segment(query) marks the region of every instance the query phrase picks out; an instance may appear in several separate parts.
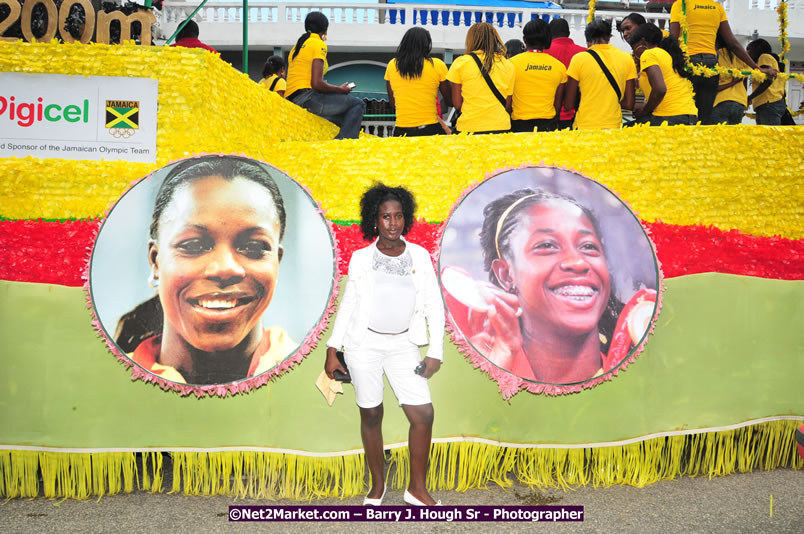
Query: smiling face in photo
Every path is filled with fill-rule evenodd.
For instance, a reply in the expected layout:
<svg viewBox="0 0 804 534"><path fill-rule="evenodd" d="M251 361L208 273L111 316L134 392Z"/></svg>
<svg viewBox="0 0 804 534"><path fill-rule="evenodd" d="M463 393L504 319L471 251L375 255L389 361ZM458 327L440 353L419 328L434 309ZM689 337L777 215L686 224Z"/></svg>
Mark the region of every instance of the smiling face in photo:
<svg viewBox="0 0 804 534"><path fill-rule="evenodd" d="M208 353L232 349L244 340L249 333L261 327L261 318L273 297L282 251L280 244L280 225L275 203L269 191L259 184L244 178L225 179L218 176L209 176L184 184L178 188L159 219L158 237L149 244L149 259L155 277L159 283L159 296L165 316L163 336L177 334L191 347Z"/></svg>
<svg viewBox="0 0 804 534"><path fill-rule="evenodd" d="M611 291L609 273L600 240L594 227L581 208L565 200L547 200L528 206L518 216L518 223L509 238L510 264L505 277L518 291L525 329L529 326L536 331L549 326L553 332L575 335L594 331L607 305Z"/></svg>

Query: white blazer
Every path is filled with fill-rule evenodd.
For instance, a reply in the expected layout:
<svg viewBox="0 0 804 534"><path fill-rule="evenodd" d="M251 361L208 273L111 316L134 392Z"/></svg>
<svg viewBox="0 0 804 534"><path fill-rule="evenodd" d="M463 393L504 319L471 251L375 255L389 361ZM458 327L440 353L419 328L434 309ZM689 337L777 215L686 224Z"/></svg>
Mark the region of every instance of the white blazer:
<svg viewBox="0 0 804 534"><path fill-rule="evenodd" d="M369 246L354 252L349 263L348 279L344 295L340 303L331 336L327 342L327 346L339 349L344 346L349 351L359 347L368 331L375 276L372 266L372 260L376 245L376 241ZM444 306L429 252L421 246L406 241L407 249L411 256L413 265L412 275L416 293L414 313L408 331L409 340L419 346L427 345L429 328L429 345L426 356L435 359L442 360L445 319Z"/></svg>

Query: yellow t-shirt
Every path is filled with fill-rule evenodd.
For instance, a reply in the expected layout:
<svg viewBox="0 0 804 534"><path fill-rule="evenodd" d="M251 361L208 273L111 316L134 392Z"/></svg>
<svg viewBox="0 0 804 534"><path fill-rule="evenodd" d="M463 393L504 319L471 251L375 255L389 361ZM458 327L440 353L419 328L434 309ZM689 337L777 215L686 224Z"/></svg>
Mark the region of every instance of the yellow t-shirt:
<svg viewBox="0 0 804 534"><path fill-rule="evenodd" d="M615 91L597 62L588 52L581 52L573 56L566 74L578 81L581 97L581 102L573 125L574 129L599 129L620 128L622 124L622 110ZM635 63L631 55L608 44L596 44L589 48L596 51L613 76L622 94L624 94L626 82L637 78Z"/></svg>
<svg viewBox="0 0 804 534"><path fill-rule="evenodd" d="M747 107L747 93L745 84L742 81L733 86L718 92L714 104L716 107L720 102L731 101L737 102ZM746 64L735 55L729 55L727 48L722 48L718 50L718 65L722 67L741 70L751 70L747 64ZM724 85L730 82L734 79L731 75L725 74L720 74L719 81L719 85Z"/></svg>
<svg viewBox="0 0 804 534"><path fill-rule="evenodd" d="M768 103L776 102L784 97L786 82L782 77L776 76L770 86L758 96L753 99L752 105L755 110L762 105ZM762 67L767 66L779 70L778 62L770 54L762 54L756 62L758 66ZM752 90L762 82L752 79Z"/></svg>
<svg viewBox="0 0 804 534"><path fill-rule="evenodd" d="M272 92L285 91L287 84L285 80L281 78L279 78L274 87ZM271 86L274 82L275 79L279 76L275 74L263 79L260 83L270 90Z"/></svg>
<svg viewBox="0 0 804 534"><path fill-rule="evenodd" d="M682 115L698 115L693 97L692 86L689 80L682 77L672 69L672 56L659 46L644 51L640 59L642 71L639 78L639 85L645 95L646 100L650 98L651 90L647 74L644 72L648 67L655 66L659 67L667 89L664 97L653 112L653 115L663 117Z"/></svg>
<svg viewBox="0 0 804 534"><path fill-rule="evenodd" d="M295 50L295 45L289 54L289 64L287 70L286 97L290 96L298 90L311 88L311 84L312 64L315 59L321 59L324 63L324 67L323 72L326 73L328 67L327 62L327 46L318 34L311 33L309 38L305 41L299 53L294 59L293 54Z"/></svg>
<svg viewBox="0 0 804 534"><path fill-rule="evenodd" d="M567 81L566 67L560 61L545 53L529 51L510 58L515 70L515 77L512 118L517 120L548 119L555 117L557 112L555 108L555 95L559 85Z"/></svg>
<svg viewBox="0 0 804 534"><path fill-rule="evenodd" d="M711 0L686 0L686 15L688 27L687 42L688 55L701 54L716 54L715 43L717 32L721 23L728 20L724 8L719 4ZM681 0L676 0L671 7L670 22L680 22L681 10ZM683 40L683 35L679 35L679 41Z"/></svg>
<svg viewBox="0 0 804 534"><path fill-rule="evenodd" d="M510 130L510 117L508 113L489 88L482 74L472 58L468 54L457 58L448 70L447 80L454 83L461 84L461 92L463 100L462 113L457 122L457 129L461 132L475 132L505 130ZM490 75L491 80L504 98L513 94L515 80L514 67L510 61L499 55L495 60ZM474 51L482 64L484 57L483 51Z"/></svg>
<svg viewBox="0 0 804 534"><path fill-rule="evenodd" d="M394 95L396 111L396 125L403 128L434 124L438 122L436 103L438 90L440 83L446 80L447 68L444 62L437 58L432 58L432 63L425 58L421 76L415 79L409 79L402 77L397 69L395 59L391 59L387 67L384 79L390 83Z"/></svg>

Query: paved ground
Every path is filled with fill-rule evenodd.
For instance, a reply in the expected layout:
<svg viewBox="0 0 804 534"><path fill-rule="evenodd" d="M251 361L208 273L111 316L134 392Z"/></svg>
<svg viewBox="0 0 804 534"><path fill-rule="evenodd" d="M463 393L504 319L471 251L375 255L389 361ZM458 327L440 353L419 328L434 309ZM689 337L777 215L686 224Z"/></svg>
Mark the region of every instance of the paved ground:
<svg viewBox="0 0 804 534"><path fill-rule="evenodd" d="M309 534L351 532L366 530L382 533L432 532L436 533L491 532L515 533L526 532L706 533L782 533L801 534L804 530L804 471L779 469L771 472L757 472L717 478L685 478L658 483L641 489L628 486L601 488L584 487L567 491L554 489L540 490L518 485L508 489L471 490L466 492L440 492L435 495L449 505L581 505L585 507L585 521L581 523L530 524L521 522L493 523L444 522L428 523L231 523L228 518L228 506L234 504L300 504L288 501L259 502L221 497L192 497L181 495L134 493L84 501L50 501L43 498L0 501L0 533L139 533L298 532ZM332 499L317 501L309 504L349 506L362 504L362 498L342 500ZM385 498L388 505L403 505L401 491L393 491Z"/></svg>

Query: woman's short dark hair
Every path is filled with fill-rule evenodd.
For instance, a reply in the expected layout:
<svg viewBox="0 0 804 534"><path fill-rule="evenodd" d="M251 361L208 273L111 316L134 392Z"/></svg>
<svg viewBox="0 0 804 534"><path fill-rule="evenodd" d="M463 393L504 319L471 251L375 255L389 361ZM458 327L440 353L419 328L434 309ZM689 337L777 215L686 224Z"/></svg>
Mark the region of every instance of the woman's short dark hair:
<svg viewBox="0 0 804 534"><path fill-rule="evenodd" d="M198 38L199 34L199 28L196 22L191 19L186 21L187 22L176 36L177 41L181 39L188 38Z"/></svg>
<svg viewBox="0 0 804 534"><path fill-rule="evenodd" d="M751 48L756 51L758 56L765 54L772 55L772 48L769 42L764 39L760 38L752 41L747 45L746 49Z"/></svg>
<svg viewBox="0 0 804 534"><path fill-rule="evenodd" d="M622 19L616 23L616 28L618 32L622 33L622 23L626 21L626 20L631 22L637 26L639 26L646 23L647 21L644 16L638 13L630 13Z"/></svg>
<svg viewBox="0 0 804 534"><path fill-rule="evenodd" d="M604 39L610 39L612 31L610 20L597 19L587 25L585 29L585 37L587 42L592 42Z"/></svg>
<svg viewBox="0 0 804 534"><path fill-rule="evenodd" d="M269 57L264 65L262 75L264 79L275 74L277 74L286 67L285 61L282 57L273 55Z"/></svg>
<svg viewBox="0 0 804 534"><path fill-rule="evenodd" d="M506 54L506 58L510 58L515 56L525 51L525 44L518 39L512 39L505 42Z"/></svg>
<svg viewBox="0 0 804 534"><path fill-rule="evenodd" d="M503 288L492 268L493 261L499 258L497 250L503 255L510 254L510 235L520 222L519 215L523 213L527 207L544 201L553 200L565 201L579 208L592 225L604 248L603 253L605 259L605 246L602 242L602 236L597 218L589 209L579 203L575 199L539 189L521 189L496 199L487 204L483 211L484 219L480 235L481 246L483 250L484 262L484 268L489 274L490 283ZM606 309L598 323L598 329L608 340L601 345L607 350L621 310L624 306L615 295L613 283ZM500 219L505 213L505 218L498 234L497 229ZM510 212L505 212L514 205Z"/></svg>
<svg viewBox="0 0 804 534"><path fill-rule="evenodd" d="M298 39L291 55L291 60L295 59L302 47L305 41L310 37L311 33L315 33L319 35L325 34L327 32L329 23L328 18L322 13L317 11L313 11L308 13L305 19L305 33Z"/></svg>
<svg viewBox="0 0 804 534"><path fill-rule="evenodd" d="M528 48L535 49L544 50L550 47L552 39L552 35L548 23L541 19L533 19L526 24L523 29L523 39Z"/></svg>
<svg viewBox="0 0 804 534"><path fill-rule="evenodd" d="M565 19L558 17L552 19L549 24L550 29L552 37L569 37L570 33L568 22Z"/></svg>
<svg viewBox="0 0 804 534"><path fill-rule="evenodd" d="M410 79L416 79L422 76L424 61L427 60L432 64L433 62L431 57L432 41L429 31L420 27L412 27L403 36L395 53L396 67L399 73L403 78Z"/></svg>
<svg viewBox="0 0 804 534"><path fill-rule="evenodd" d="M416 208L416 203L413 194L403 187L389 187L381 183L377 183L365 192L360 200L361 214L361 220L360 229L365 240L371 241L379 235L376 225L380 205L386 201L393 200L400 202L405 220L402 235L407 235L414 223L414 215Z"/></svg>
<svg viewBox="0 0 804 534"><path fill-rule="evenodd" d="M264 187L272 197L279 219L280 233L280 242L284 234L286 222L286 216L283 199L277 185L265 166L253 160L237 156L225 155L207 155L196 158L191 158L180 162L174 166L165 178L157 194L150 227L150 235L151 239L157 240L161 215L172 199L176 190L181 186L199 179L214 176L229 180L240 177L252 181Z"/></svg>

